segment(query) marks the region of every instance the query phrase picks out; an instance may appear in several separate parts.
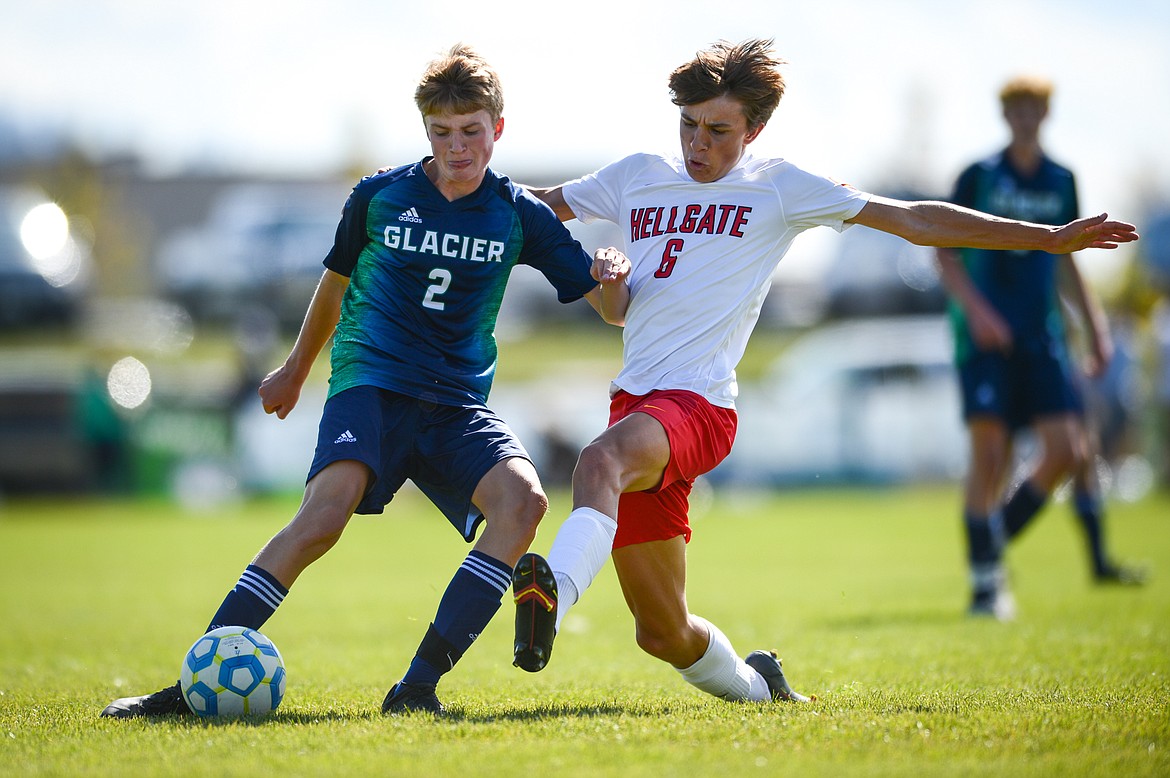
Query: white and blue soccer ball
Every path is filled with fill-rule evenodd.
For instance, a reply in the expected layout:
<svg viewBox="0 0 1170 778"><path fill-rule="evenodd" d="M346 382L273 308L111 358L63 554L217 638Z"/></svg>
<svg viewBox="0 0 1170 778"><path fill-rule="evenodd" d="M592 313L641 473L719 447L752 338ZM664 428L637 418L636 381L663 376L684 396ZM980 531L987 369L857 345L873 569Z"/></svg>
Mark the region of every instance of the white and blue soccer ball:
<svg viewBox="0 0 1170 778"><path fill-rule="evenodd" d="M225 626L212 630L196 640L184 657L180 675L180 686L186 704L195 714L208 717L223 716L267 715L278 707L284 696L286 685L286 673L281 655L272 641L260 632L241 626Z"/></svg>

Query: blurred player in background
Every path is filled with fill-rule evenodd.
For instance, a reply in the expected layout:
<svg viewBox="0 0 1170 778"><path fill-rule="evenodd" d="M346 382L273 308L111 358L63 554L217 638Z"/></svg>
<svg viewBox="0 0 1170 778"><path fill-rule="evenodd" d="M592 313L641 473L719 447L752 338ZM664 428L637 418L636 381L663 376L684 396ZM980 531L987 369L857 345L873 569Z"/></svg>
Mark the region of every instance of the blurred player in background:
<svg viewBox="0 0 1170 778"><path fill-rule="evenodd" d="M459 46L429 65L415 92L433 156L362 179L348 199L324 271L291 354L259 387L264 409L282 419L293 410L316 357L332 336L330 386L302 504L293 519L263 547L214 615L208 628L234 624L259 629L274 613L301 572L336 544L353 513L380 513L408 477L416 483L469 543L482 522L484 531L451 580L406 675L385 696L382 712L443 711L434 689L442 675L452 669L499 608L518 558L527 550L548 504L529 455L506 424L485 405L496 367L495 320L511 269L520 262L540 269L566 304L583 296L602 311L608 295L592 276L593 262L547 207L487 167L504 127L502 90L495 71L470 48ZM187 713L178 685L150 695L114 701L102 714L121 718ZM388 548L388 563L406 551Z"/></svg>
<svg viewBox="0 0 1170 778"><path fill-rule="evenodd" d="M1062 295L1083 323L1089 376L1102 374L1111 358L1113 347L1106 319L1069 253L1034 250L994 251L984 249L938 250L942 279L949 294L965 420L970 438L970 467L963 502L972 584L971 614L1010 618L1015 614L1000 562L1003 545L1020 534L1064 479L1075 476L1074 503L1088 541L1095 579L1102 582L1136 582L1140 574L1113 563L1106 554L1102 530L1103 502L1096 482L1094 450L1083 417L1084 411L1061 308ZM1040 128L1048 114L1051 84L1043 79L1022 76L1005 84L999 97L1012 140L1004 151L968 167L957 180L953 203L1010 218L1055 225L1078 218L1078 202L1073 172L1048 158L1040 143ZM1019 488L1004 500L1013 458L1013 436L1025 427L1033 432L1041 448Z"/></svg>
<svg viewBox="0 0 1170 778"><path fill-rule="evenodd" d="M799 232L822 225L841 230L858 223L920 244L1047 250L1059 254L1091 246L1110 248L1136 238L1132 226L1097 217L1054 228L1008 220L937 202L906 202L875 196L804 171L782 159L754 158L746 149L762 132L783 94L784 82L770 40L749 40L737 45L720 41L673 71L668 81L673 103L679 106L681 157L636 154L554 188L534 190L562 219L607 220L621 226L629 262L623 365L611 388L611 426L582 451L573 476L573 510L559 529L546 563L531 553L518 562L514 584L518 603L515 664L531 672L543 668L550 655L555 627L611 555L643 650L675 667L685 680L705 692L727 700L802 700L790 687L774 654L759 650L740 660L727 637L713 624L689 611L685 591L689 493L695 478L715 467L729 452L737 429L735 368L743 354L777 264ZM552 601L555 587L560 603L544 614L533 603ZM777 548L778 562L789 551Z"/></svg>

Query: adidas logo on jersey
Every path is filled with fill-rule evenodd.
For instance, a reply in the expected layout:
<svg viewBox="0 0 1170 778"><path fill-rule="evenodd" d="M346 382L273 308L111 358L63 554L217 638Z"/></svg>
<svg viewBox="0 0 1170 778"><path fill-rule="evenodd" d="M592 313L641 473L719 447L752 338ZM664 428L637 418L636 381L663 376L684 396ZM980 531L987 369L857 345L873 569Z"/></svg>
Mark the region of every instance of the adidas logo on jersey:
<svg viewBox="0 0 1170 778"><path fill-rule="evenodd" d="M340 435L334 442L335 444L346 443L357 443L357 439L348 429Z"/></svg>
<svg viewBox="0 0 1170 778"><path fill-rule="evenodd" d="M412 207L401 214L398 218L399 221L415 223L422 223L422 219L418 215L416 208Z"/></svg>

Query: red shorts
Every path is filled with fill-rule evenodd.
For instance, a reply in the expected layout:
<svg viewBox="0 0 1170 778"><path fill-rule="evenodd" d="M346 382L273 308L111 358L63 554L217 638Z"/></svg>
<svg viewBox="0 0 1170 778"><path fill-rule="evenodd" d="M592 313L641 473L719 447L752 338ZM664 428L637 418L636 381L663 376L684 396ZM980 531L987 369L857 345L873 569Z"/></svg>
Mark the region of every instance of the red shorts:
<svg viewBox="0 0 1170 778"><path fill-rule="evenodd" d="M619 390L611 399L610 426L633 413L644 413L656 419L665 428L670 448L670 456L659 487L645 491L624 493L620 496L618 526L613 546L617 548L647 541L665 540L682 535L687 543L692 535L688 519L688 497L695 478L713 469L729 454L737 429L737 415L734 410L715 406L698 394L683 390L657 390L641 397Z"/></svg>

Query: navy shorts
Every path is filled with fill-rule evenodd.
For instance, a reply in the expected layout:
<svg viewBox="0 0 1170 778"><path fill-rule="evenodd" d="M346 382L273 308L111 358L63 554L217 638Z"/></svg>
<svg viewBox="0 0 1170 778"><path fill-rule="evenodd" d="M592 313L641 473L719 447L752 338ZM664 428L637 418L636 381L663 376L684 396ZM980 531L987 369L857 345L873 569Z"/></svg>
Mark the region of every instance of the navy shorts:
<svg viewBox="0 0 1170 778"><path fill-rule="evenodd" d="M484 475L499 462L514 457L532 460L508 425L486 406L464 407L441 405L371 386L357 386L339 393L326 400L320 423L317 445L307 481L333 461L356 460L368 465L375 479L356 510L358 514L379 514L409 477L470 543L484 515L472 503L473 492Z"/></svg>
<svg viewBox="0 0 1170 778"><path fill-rule="evenodd" d="M989 415L1003 419L1011 431L1027 427L1040 417L1070 413L1082 415L1084 407L1066 352L1053 346L1024 349L1017 347L1009 356L996 352L976 352L959 367L964 419Z"/></svg>

